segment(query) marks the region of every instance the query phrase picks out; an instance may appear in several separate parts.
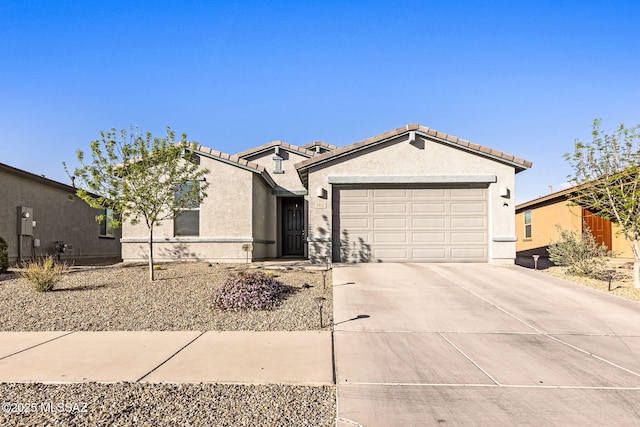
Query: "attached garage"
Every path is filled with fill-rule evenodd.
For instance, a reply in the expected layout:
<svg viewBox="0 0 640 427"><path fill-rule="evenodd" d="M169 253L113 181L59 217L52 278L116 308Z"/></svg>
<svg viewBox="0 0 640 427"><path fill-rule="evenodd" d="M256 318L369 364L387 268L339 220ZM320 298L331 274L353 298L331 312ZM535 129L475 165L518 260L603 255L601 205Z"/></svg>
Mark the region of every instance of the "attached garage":
<svg viewBox="0 0 640 427"><path fill-rule="evenodd" d="M486 262L488 258L488 193L486 187L454 186L397 185L393 186L334 186L333 191L332 221L333 225L333 260L337 262Z"/></svg>
<svg viewBox="0 0 640 427"><path fill-rule="evenodd" d="M415 124L411 124L305 160L295 166L308 193L305 197L307 212L305 234L309 259L316 262L390 262L487 262L499 264L513 264L515 256L514 198L515 174L531 167L531 163L520 158Z"/></svg>

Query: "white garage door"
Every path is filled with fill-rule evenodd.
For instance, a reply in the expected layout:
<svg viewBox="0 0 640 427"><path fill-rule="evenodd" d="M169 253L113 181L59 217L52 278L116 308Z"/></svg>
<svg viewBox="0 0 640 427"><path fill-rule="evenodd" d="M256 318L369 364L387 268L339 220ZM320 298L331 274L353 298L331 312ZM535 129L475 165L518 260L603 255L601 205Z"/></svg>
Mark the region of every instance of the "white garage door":
<svg viewBox="0 0 640 427"><path fill-rule="evenodd" d="M488 249L487 188L385 188L334 187L333 200L333 217L334 231L333 240L334 260L347 262L487 262Z"/></svg>

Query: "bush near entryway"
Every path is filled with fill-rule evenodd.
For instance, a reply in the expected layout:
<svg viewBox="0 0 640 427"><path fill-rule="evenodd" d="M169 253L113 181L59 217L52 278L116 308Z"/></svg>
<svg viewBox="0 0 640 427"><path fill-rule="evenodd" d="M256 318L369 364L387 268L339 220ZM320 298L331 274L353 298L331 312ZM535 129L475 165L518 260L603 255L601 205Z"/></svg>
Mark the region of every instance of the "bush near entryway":
<svg viewBox="0 0 640 427"><path fill-rule="evenodd" d="M214 292L213 301L214 306L222 309L235 311L256 310L269 310L275 308L279 300L280 294L286 291L286 287L281 282L277 280L270 274L266 274L261 271L244 271L231 276L224 280L221 286Z"/></svg>

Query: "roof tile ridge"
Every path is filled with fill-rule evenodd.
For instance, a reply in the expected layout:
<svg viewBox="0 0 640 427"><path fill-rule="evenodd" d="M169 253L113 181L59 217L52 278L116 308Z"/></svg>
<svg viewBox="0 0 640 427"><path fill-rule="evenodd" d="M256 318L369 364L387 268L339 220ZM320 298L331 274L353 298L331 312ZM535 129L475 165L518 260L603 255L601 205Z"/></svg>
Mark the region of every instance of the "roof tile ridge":
<svg viewBox="0 0 640 427"><path fill-rule="evenodd" d="M242 158L237 155L233 155L209 148L202 145L198 145L197 150L198 151L205 153L213 157L243 166L259 171L264 171L264 168L256 163L250 162Z"/></svg>

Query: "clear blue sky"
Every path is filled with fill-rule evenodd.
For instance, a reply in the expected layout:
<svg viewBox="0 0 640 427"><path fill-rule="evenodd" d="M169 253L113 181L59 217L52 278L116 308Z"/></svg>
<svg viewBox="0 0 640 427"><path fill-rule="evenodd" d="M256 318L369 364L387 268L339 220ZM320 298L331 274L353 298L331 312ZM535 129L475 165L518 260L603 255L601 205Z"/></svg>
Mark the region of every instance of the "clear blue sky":
<svg viewBox="0 0 640 427"><path fill-rule="evenodd" d="M62 161L75 165L75 149L85 149L101 130L136 126L159 135L167 125L204 145L232 154L277 138L300 146L316 139L342 146L413 122L530 160L535 166L517 176L516 201L521 202L548 193L548 184L558 189L570 171L561 158L577 138L589 140L592 119L602 117L604 129L612 129L620 122L630 125L640 123L640 2L634 1L271 1L0 1L0 162L67 183Z"/></svg>

